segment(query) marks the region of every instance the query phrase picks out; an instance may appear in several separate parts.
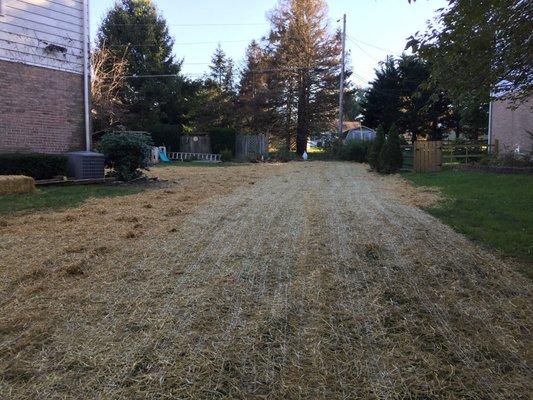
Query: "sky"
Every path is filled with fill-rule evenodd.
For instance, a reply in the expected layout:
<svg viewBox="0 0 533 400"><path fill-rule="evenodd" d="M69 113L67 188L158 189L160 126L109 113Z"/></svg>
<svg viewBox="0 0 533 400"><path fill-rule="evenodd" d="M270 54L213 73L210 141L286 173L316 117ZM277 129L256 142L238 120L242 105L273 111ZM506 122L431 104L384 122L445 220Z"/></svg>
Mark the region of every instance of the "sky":
<svg viewBox="0 0 533 400"><path fill-rule="evenodd" d="M167 21L170 33L175 40L174 52L177 57L184 60L182 72L192 78L199 77L208 71L208 66L212 55L219 42L227 55L234 59L237 66L242 66L246 47L252 39L260 39L268 33L269 24L266 17L269 10L275 7L279 0L153 0L158 10ZM350 64L353 70L352 81L355 85L365 87L374 76L374 70L387 54L400 55L405 48L406 38L418 31L425 31L426 21L435 16L435 10L446 5L446 0L419 0L410 5L407 0L328 0L331 29L340 28L342 15L347 13L347 49L350 53ZM104 15L114 4L114 0L91 0L90 4L91 10L91 35L93 39Z"/></svg>

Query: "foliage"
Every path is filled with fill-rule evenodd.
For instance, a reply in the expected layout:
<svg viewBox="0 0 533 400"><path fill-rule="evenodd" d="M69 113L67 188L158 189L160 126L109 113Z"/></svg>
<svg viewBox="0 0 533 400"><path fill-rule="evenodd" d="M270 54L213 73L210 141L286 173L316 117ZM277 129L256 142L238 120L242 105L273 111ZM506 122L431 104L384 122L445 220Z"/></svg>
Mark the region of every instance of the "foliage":
<svg viewBox="0 0 533 400"><path fill-rule="evenodd" d="M77 185L75 186L52 186L40 187L38 192L34 193L7 195L0 197L0 214L4 214L27 211L32 211L46 209L61 209L75 207L83 203L87 200L93 198L111 197L134 194L142 190L134 187L125 187L101 185Z"/></svg>
<svg viewBox="0 0 533 400"><path fill-rule="evenodd" d="M114 170L114 174L118 179L125 180L131 180L140 176L140 170L148 167L150 160L152 141L149 135L145 133L135 132L121 132L119 133L108 133L103 136L99 144L99 148L105 156L106 161L106 165Z"/></svg>
<svg viewBox="0 0 533 400"><path fill-rule="evenodd" d="M397 59L390 57L376 70L376 79L371 84L362 103L364 120L366 125L373 126L383 125L387 131L394 122L402 133L409 132L412 136L412 140L416 141L418 137L426 137L431 140L440 140L449 131L453 129L457 132L459 128L457 114L455 109L443 91L429 82L430 66L418 57L404 54Z"/></svg>
<svg viewBox="0 0 533 400"><path fill-rule="evenodd" d="M180 139L182 135L181 127L176 125L159 123L147 128L146 131L150 133L154 146L165 146L167 149L167 151L180 151Z"/></svg>
<svg viewBox="0 0 533 400"><path fill-rule="evenodd" d="M380 155L383 147L385 143L385 132L384 127L380 125L376 131L376 139L373 141L368 154L368 162L371 168L375 171L380 172L381 170Z"/></svg>
<svg viewBox="0 0 533 400"><path fill-rule="evenodd" d="M158 13L152 1L146 0L123 0L117 2L105 17L98 32L97 43L97 51L106 48L112 51L114 58L125 62L125 75L141 77L128 79L124 87L118 90L117 96L127 109L128 115L124 122L129 128L140 129L159 123L182 124L186 123L187 96L195 86L179 75L181 68L181 61L176 61L172 54L173 40L170 36L166 22ZM103 69L111 72L116 62L112 60Z"/></svg>
<svg viewBox="0 0 533 400"><path fill-rule="evenodd" d="M220 152L222 162L228 162L232 161L233 157L233 152L230 150L224 150Z"/></svg>
<svg viewBox="0 0 533 400"><path fill-rule="evenodd" d="M531 53L529 49L533 48L533 37L531 33L531 22L533 18L533 9L530 1L518 0L484 0L480 1L460 0L449 0L448 7L439 10L439 15L429 24L426 33L418 33L411 37L407 45L432 63L432 79L447 91L455 103L466 109L489 103L490 93L497 94L505 93L517 100L527 99L533 86L533 76L531 72ZM460 73L449 73L452 71L460 71Z"/></svg>
<svg viewBox="0 0 533 400"><path fill-rule="evenodd" d="M369 149L371 148L373 141L355 141L353 140L348 142L340 148L339 158L346 161L354 161L360 163L364 163L368 162L368 157Z"/></svg>
<svg viewBox="0 0 533 400"><path fill-rule="evenodd" d="M215 128L210 130L209 129L209 134L213 153L217 154L221 154L225 150L229 151L233 154L235 149L236 133L235 129L229 128Z"/></svg>
<svg viewBox="0 0 533 400"><path fill-rule="evenodd" d="M266 71L269 67L269 58L267 50L262 48L258 42L253 40L248 47L246 51L245 62L245 67L241 72L241 76L238 88L237 110L238 120L237 124L240 131L244 133L256 134L259 133L267 134L274 133L274 128L276 125L276 112L271 105L268 83L268 74L261 71Z"/></svg>
<svg viewBox="0 0 533 400"><path fill-rule="evenodd" d="M328 25L327 6L324 0L284 0L269 15L271 26L270 32L266 39L268 66L266 70L266 85L268 92L268 103L276 112L274 124L277 132L281 132L285 140L287 150L291 150L293 141L295 139L297 153L301 155L306 150L308 137L311 132L319 132L327 130L331 121L336 118L340 72L341 36L339 31L332 33ZM347 70L347 77L351 74Z"/></svg>
<svg viewBox="0 0 533 400"><path fill-rule="evenodd" d="M488 157L481 160L481 164L488 165L503 167L529 168L533 168L533 154L520 154L513 152L508 152L500 154L498 157Z"/></svg>
<svg viewBox="0 0 533 400"><path fill-rule="evenodd" d="M223 51L219 46L214 53L210 66L211 74L201 83L190 104L190 115L192 123L191 131L196 132L206 132L213 128L234 128L236 121L236 94L233 79L233 62Z"/></svg>
<svg viewBox="0 0 533 400"><path fill-rule="evenodd" d="M531 263L533 262L533 211L531 199L533 198L533 176L527 175L513 175L486 173L446 171L437 173L405 174L404 176L418 185L439 187L448 200L440 206L428 209L430 213L444 221L458 231L501 251L506 255ZM528 275L533 276L533 272L530 267Z"/></svg>
<svg viewBox="0 0 533 400"><path fill-rule="evenodd" d="M381 168L380 172L387 174L389 174L397 172L401 169L403 161L403 157L398 133L396 126L393 124L387 136L386 135L386 140L381 150L380 155L380 163Z"/></svg>
<svg viewBox="0 0 533 400"><path fill-rule="evenodd" d="M0 154L0 175L23 175L31 177L37 180L50 179L56 176L66 176L68 171L68 158L65 156L34 153L26 154L15 153L11 154Z"/></svg>

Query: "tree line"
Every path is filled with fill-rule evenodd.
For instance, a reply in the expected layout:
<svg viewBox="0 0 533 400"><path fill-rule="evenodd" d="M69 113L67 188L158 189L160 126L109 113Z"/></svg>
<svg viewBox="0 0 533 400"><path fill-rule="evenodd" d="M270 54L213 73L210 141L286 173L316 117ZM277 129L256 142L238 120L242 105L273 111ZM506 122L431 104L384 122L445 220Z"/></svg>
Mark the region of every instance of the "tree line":
<svg viewBox="0 0 533 400"><path fill-rule="evenodd" d="M181 73L183 60L176 59L172 52L173 42L164 19L149 0L124 0L115 4L105 17L99 29L93 60L100 70L94 71L93 88L94 98L93 116L95 131L103 131L126 125L127 129L158 131L163 125L183 133L205 131L214 128L229 128L248 133L265 133L277 138L286 149L304 153L308 136L313 132L326 130L335 116L340 79L341 33L329 27L326 2L322 0L282 0L268 15L270 29L265 37L251 42L246 51L244 68L237 72L233 61L219 46L212 57L209 73L201 79L189 79Z"/></svg>
<svg viewBox="0 0 533 400"><path fill-rule="evenodd" d="M281 0L268 15L270 27L263 39L251 41L246 51L243 68L238 69L220 46L214 52L208 74L198 79L187 78L182 72L183 60L173 56L173 40L164 19L149 0L121 0L108 12L99 29L93 59L93 125L96 132L124 127L130 130L146 130L151 132L157 142L168 142L178 134L207 131L214 128L227 128L246 133L268 133L283 149L304 153L309 135L330 131L337 114L341 66L341 33L330 26L326 0ZM408 38L406 48L413 49L413 54L387 58L377 66L375 78L365 90L347 85L344 113L349 121L361 116L364 124L373 128L380 126L388 133L392 127L402 134L408 133L414 141L420 138L438 140L453 130L474 139L486 131L488 104L492 94L505 92L518 102L527 97L531 90L531 56L524 49L532 46L529 24L533 16L531 9L523 0L486 0L479 2L464 0L450 0L449 6L441 10L427 31Z"/></svg>

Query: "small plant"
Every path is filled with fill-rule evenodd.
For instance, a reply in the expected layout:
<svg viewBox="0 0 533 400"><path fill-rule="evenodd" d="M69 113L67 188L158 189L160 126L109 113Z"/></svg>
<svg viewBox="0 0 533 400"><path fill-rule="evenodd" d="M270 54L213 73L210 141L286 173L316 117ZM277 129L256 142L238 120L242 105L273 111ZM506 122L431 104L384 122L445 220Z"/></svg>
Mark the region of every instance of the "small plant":
<svg viewBox="0 0 533 400"><path fill-rule="evenodd" d="M141 175L140 169L145 169L149 166L152 141L150 136L144 133L130 132L122 132L118 133L108 133L103 136L98 147L105 156L107 166L113 169L112 175L117 177L118 179L128 181L136 178Z"/></svg>
<svg viewBox="0 0 533 400"><path fill-rule="evenodd" d="M380 125L376 131L376 139L372 143L368 156L368 161L370 166L372 170L379 172L381 171L380 155L383 147L385 143L385 133L384 128Z"/></svg>
<svg viewBox="0 0 533 400"><path fill-rule="evenodd" d="M221 161L224 162L228 162L232 160L233 158L233 152L230 150L226 150L228 149L221 151Z"/></svg>

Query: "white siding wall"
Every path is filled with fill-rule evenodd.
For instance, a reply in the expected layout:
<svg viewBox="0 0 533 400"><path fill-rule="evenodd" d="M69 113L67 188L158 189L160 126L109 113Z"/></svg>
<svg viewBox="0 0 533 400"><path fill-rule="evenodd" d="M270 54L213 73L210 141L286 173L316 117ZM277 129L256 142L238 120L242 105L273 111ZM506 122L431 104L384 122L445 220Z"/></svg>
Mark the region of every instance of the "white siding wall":
<svg viewBox="0 0 533 400"><path fill-rule="evenodd" d="M0 0L0 59L83 74L83 5L82 0Z"/></svg>

